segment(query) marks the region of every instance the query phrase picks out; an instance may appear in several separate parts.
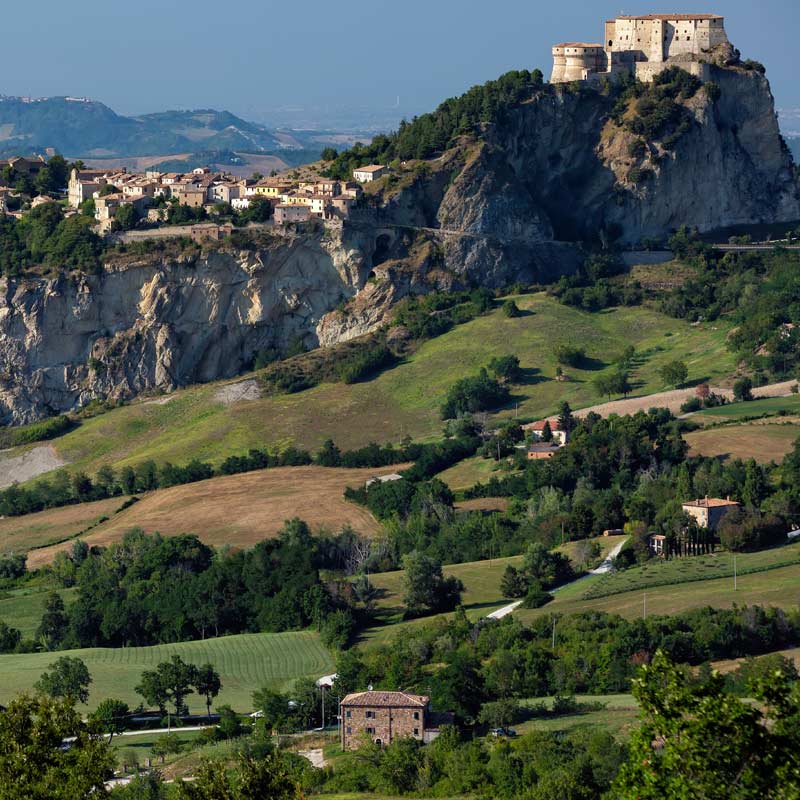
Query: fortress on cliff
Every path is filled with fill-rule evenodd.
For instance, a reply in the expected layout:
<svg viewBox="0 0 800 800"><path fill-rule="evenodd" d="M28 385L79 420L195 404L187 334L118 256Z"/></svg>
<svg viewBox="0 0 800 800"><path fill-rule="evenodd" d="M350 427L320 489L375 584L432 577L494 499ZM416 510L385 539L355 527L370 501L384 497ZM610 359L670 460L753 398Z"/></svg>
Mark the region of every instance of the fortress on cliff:
<svg viewBox="0 0 800 800"><path fill-rule="evenodd" d="M551 83L582 81L592 82L621 75L634 75L642 81L652 81L657 74L672 66L678 66L704 80L708 79L709 63L716 60L719 54L727 55L732 49L724 28L724 18L715 14L674 14L622 16L605 22L604 43L565 42L554 46L552 51L554 62Z"/></svg>

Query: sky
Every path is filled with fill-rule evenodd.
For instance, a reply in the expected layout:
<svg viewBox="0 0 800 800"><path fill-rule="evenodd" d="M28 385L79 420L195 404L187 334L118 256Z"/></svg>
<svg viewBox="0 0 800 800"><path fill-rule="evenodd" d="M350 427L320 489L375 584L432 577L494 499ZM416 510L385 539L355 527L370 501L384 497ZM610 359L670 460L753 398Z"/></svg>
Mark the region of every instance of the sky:
<svg viewBox="0 0 800 800"><path fill-rule="evenodd" d="M745 57L765 62L778 108L800 110L800 90L795 63L800 26L799 0L697 0L698 5L671 7L635 0L555 0L348 0L336 4L319 0L138 0L129 3L116 0L39 0L35 3L3 0L3 28L14 36L3 36L3 69L0 73L0 94L39 96L63 95L86 96L106 103L120 113L133 114L177 108L220 108L260 122L317 114L324 119L337 119L338 109L352 109L350 116L385 114L399 118L432 109L442 100L512 69L539 67L549 76L552 44L564 40L601 41L603 19L618 15L661 11L711 12L725 15L729 38Z"/></svg>

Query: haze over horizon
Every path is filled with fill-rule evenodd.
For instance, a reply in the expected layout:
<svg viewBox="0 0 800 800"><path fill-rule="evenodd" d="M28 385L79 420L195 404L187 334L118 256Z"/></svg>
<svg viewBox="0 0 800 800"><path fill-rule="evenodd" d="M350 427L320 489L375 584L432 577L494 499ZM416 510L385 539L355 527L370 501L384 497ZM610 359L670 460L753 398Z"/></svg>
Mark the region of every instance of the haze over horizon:
<svg viewBox="0 0 800 800"><path fill-rule="evenodd" d="M208 0L142 0L134 6L110 4L101 0L85 0L79 5L47 2L48 27L25 5L13 3L3 10L7 29L16 32L4 42L6 62L17 67L0 82L0 94L40 97L59 95L85 96L105 103L121 114L136 114L178 108L218 108L265 124L297 126L304 121L335 128L380 127L434 108L440 101L512 69L539 67L549 76L552 43L564 40L600 40L603 20L620 13L649 13L673 9L635 0L625 5L568 0L553 6L503 0L490 6L473 0L440 0L436 3L407 0L401 7L384 1L353 0L345 10L334 11L313 0L299 13L296 6L260 0L241 0L226 14ZM797 0L767 0L757 5L741 0L707 0L681 10L724 14L728 36L744 57L765 62L777 105L785 112L800 109L800 88L795 78L793 61L800 20ZM784 114L784 126L800 134L800 110L795 116ZM38 45L32 56L31 41Z"/></svg>

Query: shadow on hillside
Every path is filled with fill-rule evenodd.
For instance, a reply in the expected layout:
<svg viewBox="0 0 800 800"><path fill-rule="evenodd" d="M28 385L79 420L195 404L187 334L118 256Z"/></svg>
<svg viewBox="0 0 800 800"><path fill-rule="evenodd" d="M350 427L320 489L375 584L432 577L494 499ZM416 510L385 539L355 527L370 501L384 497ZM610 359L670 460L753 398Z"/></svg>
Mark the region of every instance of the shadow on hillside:
<svg viewBox="0 0 800 800"><path fill-rule="evenodd" d="M532 386L546 381L549 379L542 375L540 369L535 367L530 367L521 369L521 374L520 378L517 382L518 385Z"/></svg>
<svg viewBox="0 0 800 800"><path fill-rule="evenodd" d="M596 371L601 370L607 367L608 363L596 358L584 356L581 360L577 368L586 371Z"/></svg>

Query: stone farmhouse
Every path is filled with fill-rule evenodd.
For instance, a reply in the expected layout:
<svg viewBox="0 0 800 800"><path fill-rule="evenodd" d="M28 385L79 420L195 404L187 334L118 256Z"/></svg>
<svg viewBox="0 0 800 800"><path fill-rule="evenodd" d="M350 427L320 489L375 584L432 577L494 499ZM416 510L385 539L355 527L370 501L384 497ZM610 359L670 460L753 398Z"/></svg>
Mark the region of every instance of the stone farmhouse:
<svg viewBox="0 0 800 800"><path fill-rule="evenodd" d="M738 502L727 499L712 498L706 497L683 503L682 510L695 519L699 527L715 531L723 517L729 511L740 506Z"/></svg>
<svg viewBox="0 0 800 800"><path fill-rule="evenodd" d="M709 64L721 55L725 57L733 51L724 28L724 18L716 14L683 14L673 13L635 16L620 16L605 22L603 43L565 42L553 46L553 70L550 83L563 83L575 81L593 82L622 75L633 75L643 81L650 81L661 72L675 65L706 81L709 76Z"/></svg>
<svg viewBox="0 0 800 800"><path fill-rule="evenodd" d="M435 713L430 710L430 697L402 692L369 690L365 692L347 694L340 703L340 728L341 746L343 750L357 749L367 737L377 745L388 746L394 739L412 737L426 743L434 740L439 734L441 724L453 724L453 715L449 713Z"/></svg>

